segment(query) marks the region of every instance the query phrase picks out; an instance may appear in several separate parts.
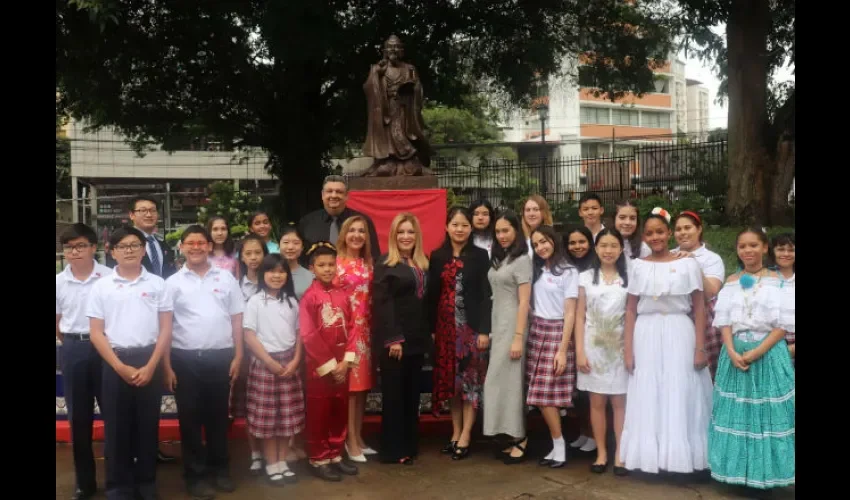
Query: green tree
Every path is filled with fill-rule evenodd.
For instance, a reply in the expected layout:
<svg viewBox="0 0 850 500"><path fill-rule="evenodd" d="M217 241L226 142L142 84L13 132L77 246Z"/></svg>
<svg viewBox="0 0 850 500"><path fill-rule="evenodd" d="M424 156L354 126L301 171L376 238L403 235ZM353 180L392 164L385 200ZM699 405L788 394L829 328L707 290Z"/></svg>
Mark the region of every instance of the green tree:
<svg viewBox="0 0 850 500"><path fill-rule="evenodd" d="M796 51L795 34L795 0L680 0L672 2L665 0L658 3L668 7L682 31L686 47L693 47L700 57L715 64L716 71L721 80L720 97L728 99L728 125L729 173L726 215L744 223L776 224L788 222L787 199L795 174L795 83L771 84L771 79L777 69L790 65L794 68ZM721 24L726 24L725 37L711 30Z"/></svg>
<svg viewBox="0 0 850 500"><path fill-rule="evenodd" d="M262 198L242 190L235 190L232 182L218 181L209 185L210 194L205 204L201 206L197 214L199 223L204 225L211 216L222 216L227 220L231 227L238 226L247 226L248 219L252 213L260 208L262 204Z"/></svg>
<svg viewBox="0 0 850 500"><path fill-rule="evenodd" d="M406 59L419 68L427 99L454 107L481 82L506 92L512 101L526 104L540 76L558 72L564 58L590 49L608 64L594 68L601 86L611 92L652 90L651 62L668 58L667 27L637 3L590 0L542 0L534 2L496 2L489 0L361 0L244 0L240 1L56 0L56 71L63 107L75 118L86 118L94 128L112 126L139 145L152 141L170 150L193 130L237 147L258 147L268 152L267 169L281 180L286 218L319 204L318 190L332 148L361 143L365 134L366 106L362 86L370 66L379 60L381 43L392 33L398 34L406 45Z"/></svg>
<svg viewBox="0 0 850 500"><path fill-rule="evenodd" d="M56 121L56 199L67 199L72 197L70 177L71 159L71 152L70 141L66 138L60 136L61 129L65 122L62 116L57 111Z"/></svg>

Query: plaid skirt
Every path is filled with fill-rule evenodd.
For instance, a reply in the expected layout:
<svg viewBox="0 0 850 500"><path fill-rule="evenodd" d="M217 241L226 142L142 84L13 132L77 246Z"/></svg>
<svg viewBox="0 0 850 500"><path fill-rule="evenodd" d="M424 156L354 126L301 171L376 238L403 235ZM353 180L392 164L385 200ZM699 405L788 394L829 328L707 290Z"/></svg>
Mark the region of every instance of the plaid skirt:
<svg viewBox="0 0 850 500"><path fill-rule="evenodd" d="M301 432L305 426L305 404L301 379L299 374L289 377L282 377L272 374L260 360L252 358L249 369L247 388L247 426L249 434L259 439L268 439L274 437L291 437ZM283 366L294 358L295 348L283 352L269 353L272 358Z"/></svg>
<svg viewBox="0 0 850 500"><path fill-rule="evenodd" d="M547 320L535 316L532 320L529 331L527 346L526 369L526 382L528 386L526 404L530 406L568 408L573 406L573 396L576 380L576 369L575 350L571 341L567 351L567 367L565 372L559 376L555 376L554 365L554 360L563 337L564 320Z"/></svg>

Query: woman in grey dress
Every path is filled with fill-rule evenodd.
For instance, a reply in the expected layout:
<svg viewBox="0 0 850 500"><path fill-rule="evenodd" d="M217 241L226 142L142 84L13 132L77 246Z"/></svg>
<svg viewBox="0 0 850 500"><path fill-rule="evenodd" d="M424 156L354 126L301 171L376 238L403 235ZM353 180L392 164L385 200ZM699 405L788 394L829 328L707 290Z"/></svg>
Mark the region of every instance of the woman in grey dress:
<svg viewBox="0 0 850 500"><path fill-rule="evenodd" d="M532 264L528 254L528 250L518 217L512 212L505 212L498 217L495 224L495 239L497 243L492 250L492 267L487 273L493 294L491 348L489 365L484 387L483 401L484 409L483 434L489 436L506 434L514 438L513 444L499 454L499 458L507 464L519 463L525 459L527 442L525 418L524 369L528 318L531 290Z"/></svg>

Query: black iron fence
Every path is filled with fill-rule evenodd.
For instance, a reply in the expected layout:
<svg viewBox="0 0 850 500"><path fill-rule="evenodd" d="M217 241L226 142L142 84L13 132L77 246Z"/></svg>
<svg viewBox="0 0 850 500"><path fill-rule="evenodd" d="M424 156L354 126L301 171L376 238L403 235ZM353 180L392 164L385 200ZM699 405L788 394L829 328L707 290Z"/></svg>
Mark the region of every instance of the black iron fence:
<svg viewBox="0 0 850 500"><path fill-rule="evenodd" d="M495 205L513 207L518 201L532 193L540 194L554 205L575 204L584 192L592 191L601 197L606 206L621 198L640 198L652 195L675 197L688 193L697 193L709 199L725 195L728 164L726 141L682 144L654 144L635 147L631 154L606 157L545 160L530 162L503 160L436 157L432 163L441 187L451 190L451 196L467 201L482 198L488 199Z"/></svg>

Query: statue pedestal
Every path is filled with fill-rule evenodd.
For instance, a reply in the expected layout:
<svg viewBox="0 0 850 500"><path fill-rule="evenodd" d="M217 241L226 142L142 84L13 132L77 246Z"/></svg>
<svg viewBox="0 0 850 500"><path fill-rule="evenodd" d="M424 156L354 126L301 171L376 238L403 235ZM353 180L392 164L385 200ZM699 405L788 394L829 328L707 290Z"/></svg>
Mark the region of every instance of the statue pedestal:
<svg viewBox="0 0 850 500"><path fill-rule="evenodd" d="M436 175L425 175L421 176L402 176L380 177L353 177L348 179L348 187L349 191L371 191L394 190L412 190L433 189L438 188L438 179Z"/></svg>

